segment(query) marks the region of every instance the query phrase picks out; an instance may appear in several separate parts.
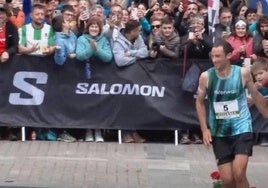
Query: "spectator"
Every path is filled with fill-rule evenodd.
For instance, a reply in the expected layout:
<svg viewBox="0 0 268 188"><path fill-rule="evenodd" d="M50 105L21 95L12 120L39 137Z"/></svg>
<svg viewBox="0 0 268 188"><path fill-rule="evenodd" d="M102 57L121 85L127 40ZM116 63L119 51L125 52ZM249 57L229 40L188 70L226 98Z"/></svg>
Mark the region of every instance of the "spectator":
<svg viewBox="0 0 268 188"><path fill-rule="evenodd" d="M219 39L227 39L230 35L233 27L232 24L233 20L233 16L229 8L227 7L222 7L219 12L219 23L214 26L215 28L215 30L214 37L216 43Z"/></svg>
<svg viewBox="0 0 268 188"><path fill-rule="evenodd" d="M137 17L141 25L142 29L141 34L145 42L146 40L147 42L147 38L151 30L151 26L150 23L145 16L146 10L146 6L143 4L139 4L137 10Z"/></svg>
<svg viewBox="0 0 268 188"><path fill-rule="evenodd" d="M199 12L200 8L197 3L191 2L187 5L180 4L178 11L176 14L175 21L175 26L177 30L178 31L180 36L183 36L187 34L189 29L189 22L191 17L195 15ZM186 10L184 13L184 6L187 6Z"/></svg>
<svg viewBox="0 0 268 188"><path fill-rule="evenodd" d="M95 17L94 19L94 17L88 20L87 29L86 33L79 37L77 43L76 55L77 59L82 61L86 61L86 65L89 66L92 61L93 63L96 59L100 60L105 63L109 63L112 59L112 54L111 47L108 40L102 33L102 21ZM102 136L101 131L100 129L95 129L95 134L93 139L93 134L91 129L87 129L86 134L85 141L87 142L91 142L95 140L97 142L103 142L104 140Z"/></svg>
<svg viewBox="0 0 268 188"><path fill-rule="evenodd" d="M153 50L152 49L154 48L157 52L158 48L158 45L156 45L153 47L154 38L158 35L160 34L161 30L162 20L158 19L156 19L152 17L151 21L151 25L152 29L150 34L149 36L148 45L149 49Z"/></svg>
<svg viewBox="0 0 268 188"><path fill-rule="evenodd" d="M258 58L258 59L254 61L253 65L251 67L251 71L256 82L256 85L259 91L266 99L267 101L268 97L268 88L263 86L263 82L267 77L268 79L268 60L265 58ZM266 133L260 133L259 136L260 146L268 146L268 134Z"/></svg>
<svg viewBox="0 0 268 188"><path fill-rule="evenodd" d="M121 67L122 66L127 66L132 64L136 62L136 60L148 57L148 51L146 46L141 36L140 35L140 30L141 28L139 22L135 20L130 20L126 25L125 29L124 29L120 32L118 37L115 41L113 51L116 64Z"/></svg>
<svg viewBox="0 0 268 188"><path fill-rule="evenodd" d="M45 18L45 7L41 5L37 4L33 6L31 15L32 19L32 23L27 24L23 26L19 30L19 36L20 40L19 45L19 53L23 54L32 55L49 55L53 53L54 53L55 49L54 44L54 33L52 27L44 22Z"/></svg>
<svg viewBox="0 0 268 188"><path fill-rule="evenodd" d="M187 58L204 59L209 59L209 52L211 51L212 45L212 38L208 36L205 32L205 21L203 16L199 14L197 14L190 19L189 31L186 35L182 37L181 42L182 43L181 48L181 53L182 55L185 48L186 46L187 52Z"/></svg>
<svg viewBox="0 0 268 188"><path fill-rule="evenodd" d="M23 11L22 10L22 2L16 0L12 0L9 4L9 19L13 24L17 26L17 28L23 27L21 26L24 25L25 21L25 15Z"/></svg>
<svg viewBox="0 0 268 188"><path fill-rule="evenodd" d="M8 11L7 6L3 5L0 5L0 36L1 40L0 45L0 59L1 63L4 63L8 61L11 57L17 53L18 47L18 40L19 42L18 32L16 27L7 17Z"/></svg>
<svg viewBox="0 0 268 188"><path fill-rule="evenodd" d="M257 33L255 34L253 39L255 52L257 56L268 57L268 17L266 14L259 19L257 26Z"/></svg>
<svg viewBox="0 0 268 188"><path fill-rule="evenodd" d="M121 22L124 27L125 25L130 19L130 15L127 9L123 9L122 12L122 21Z"/></svg>
<svg viewBox="0 0 268 188"><path fill-rule="evenodd" d="M77 37L75 35L71 30L70 22L69 22L65 20L64 19L63 15L59 15L52 19L52 26L55 32L55 45L57 46L57 50L55 51L54 58L55 63L59 65L64 65L66 62L68 58L74 58L76 57L75 50L77 41Z"/></svg>
<svg viewBox="0 0 268 188"><path fill-rule="evenodd" d="M146 46L141 36L140 35L140 31L141 27L139 22L136 20L129 20L131 21L127 22L125 28L120 32L118 37L115 41L113 51L116 64L120 67L127 66L128 66L134 63L139 59L145 58L148 57L148 51ZM126 143L135 142L140 143L145 142L145 138L144 140L136 131L124 131L123 134L123 141Z"/></svg>
<svg viewBox="0 0 268 188"><path fill-rule="evenodd" d="M0 7L0 63L5 63L17 53L18 47L18 41L19 41L17 28L16 27L9 19L8 21L8 10L7 5L1 4ZM7 139L10 140L18 140L18 136L16 135L18 131L17 129L8 127L10 128L3 129L5 128L1 128L1 133L3 133L6 135L0 135L1 139L2 138L7 135Z"/></svg>
<svg viewBox="0 0 268 188"><path fill-rule="evenodd" d="M174 59L178 57L179 53L180 39L178 35L175 30L174 25L174 20L170 17L165 17L162 21L161 29L159 34L154 36L152 47L154 47L150 49L150 57L154 58L159 57L166 58L170 58ZM155 48L156 46L156 50Z"/></svg>
<svg viewBox="0 0 268 188"><path fill-rule="evenodd" d="M123 10L121 6L116 4L112 6L111 6L109 18L108 22L109 26L109 28L108 29L104 31L105 35L110 39L110 42L113 49L114 42L117 38L119 35L120 31L123 27L122 21L122 17L123 13L122 12Z"/></svg>
<svg viewBox="0 0 268 188"><path fill-rule="evenodd" d="M239 20L235 23L235 27L234 30L231 35L227 40L230 43L234 50L233 50L231 58L232 63L237 65L242 66L242 62L243 63L245 58L250 58L255 57L254 53L255 54L253 46L253 38L250 32L249 32L247 23L243 20Z"/></svg>

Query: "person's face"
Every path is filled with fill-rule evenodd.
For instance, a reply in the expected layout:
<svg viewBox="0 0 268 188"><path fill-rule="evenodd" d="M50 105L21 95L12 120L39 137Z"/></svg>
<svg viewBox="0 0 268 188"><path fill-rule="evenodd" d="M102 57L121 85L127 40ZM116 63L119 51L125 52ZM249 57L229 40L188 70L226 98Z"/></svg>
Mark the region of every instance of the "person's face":
<svg viewBox="0 0 268 188"><path fill-rule="evenodd" d="M247 31L246 26L239 26L235 27L235 32L238 37L244 37L245 36Z"/></svg>
<svg viewBox="0 0 268 188"><path fill-rule="evenodd" d="M125 24L129 21L129 14L127 10L123 10L122 13L123 13L122 18L122 23Z"/></svg>
<svg viewBox="0 0 268 188"><path fill-rule="evenodd" d="M268 22L266 23L261 23L260 26L260 30L262 34L263 35L268 32Z"/></svg>
<svg viewBox="0 0 268 188"><path fill-rule="evenodd" d="M75 14L72 12L67 10L67 12L66 10L63 14L63 17L65 21L70 22L74 20Z"/></svg>
<svg viewBox="0 0 268 188"><path fill-rule="evenodd" d="M122 24L121 23L123 13L122 12L122 8L118 6L115 6L111 8L111 12L110 15L111 19L115 14L116 16L116 22L115 20L116 25Z"/></svg>
<svg viewBox="0 0 268 188"><path fill-rule="evenodd" d="M79 14L78 3L78 1L76 0L69 0L68 3L68 5L72 6L74 10L74 14L77 15Z"/></svg>
<svg viewBox="0 0 268 188"><path fill-rule="evenodd" d="M89 8L89 2L85 0L80 0L78 4L79 13L80 12L81 12Z"/></svg>
<svg viewBox="0 0 268 188"><path fill-rule="evenodd" d="M232 20L232 16L231 12L223 12L220 16L220 22L221 24L226 26L230 24Z"/></svg>
<svg viewBox="0 0 268 188"><path fill-rule="evenodd" d="M165 15L164 10L163 12L160 8L155 10L154 9L153 16L154 17L157 19L163 19Z"/></svg>
<svg viewBox="0 0 268 188"><path fill-rule="evenodd" d="M151 23L152 29L152 33L155 35L160 33L161 23L161 22L157 20L158 21L154 21Z"/></svg>
<svg viewBox="0 0 268 188"><path fill-rule="evenodd" d="M257 14L255 13L250 13L248 14L247 15L246 19L248 23L248 24L252 24L253 22L257 20Z"/></svg>
<svg viewBox="0 0 268 188"><path fill-rule="evenodd" d="M146 10L145 6L143 4L139 4L141 5L138 5L137 9L138 7L138 11L141 11L144 15L146 11Z"/></svg>
<svg viewBox="0 0 268 188"><path fill-rule="evenodd" d="M100 32L100 29L98 25L96 24L91 24L88 29L90 35L94 37L98 36Z"/></svg>
<svg viewBox="0 0 268 188"><path fill-rule="evenodd" d="M190 4L187 6L187 10L186 10L188 14L190 17L198 13L198 7L194 4Z"/></svg>
<svg viewBox="0 0 268 188"><path fill-rule="evenodd" d="M230 53L226 55L222 46L218 46L220 47L213 47L211 51L211 58L214 66L216 70L223 70L226 66L227 65L230 63L229 61L231 57L231 53Z"/></svg>
<svg viewBox="0 0 268 188"><path fill-rule="evenodd" d="M208 9L206 8L202 8L199 12L204 18L208 16Z"/></svg>
<svg viewBox="0 0 268 188"><path fill-rule="evenodd" d="M245 13L247 10L248 9L247 6L243 6L240 10L239 15L240 18L244 18L245 17Z"/></svg>
<svg viewBox="0 0 268 188"><path fill-rule="evenodd" d="M194 32L201 32L204 28L204 24L200 22L196 21L195 21L190 24L191 25L189 26L194 28Z"/></svg>
<svg viewBox="0 0 268 188"><path fill-rule="evenodd" d="M136 40L139 36L140 35L141 27L140 26L134 29L130 32L131 38L132 40Z"/></svg>
<svg viewBox="0 0 268 188"><path fill-rule="evenodd" d="M253 75L255 79L258 83L262 83L262 81L268 77L268 71L263 69L259 69L261 70L256 70L253 74Z"/></svg>
<svg viewBox="0 0 268 188"><path fill-rule="evenodd" d="M72 26L71 26L70 22L64 20L64 22L62 24L63 28L64 28L69 32L71 30Z"/></svg>
<svg viewBox="0 0 268 188"><path fill-rule="evenodd" d="M45 12L47 12L43 9L37 9L37 8L33 10L31 14L32 22L37 25L42 25L44 23L45 17Z"/></svg>
<svg viewBox="0 0 268 188"><path fill-rule="evenodd" d="M168 37L172 35L174 31L174 26L171 24L162 24L161 31L162 29L162 34L166 37Z"/></svg>
<svg viewBox="0 0 268 188"><path fill-rule="evenodd" d="M48 5L51 5L55 10L59 4L59 0L50 0L48 3Z"/></svg>

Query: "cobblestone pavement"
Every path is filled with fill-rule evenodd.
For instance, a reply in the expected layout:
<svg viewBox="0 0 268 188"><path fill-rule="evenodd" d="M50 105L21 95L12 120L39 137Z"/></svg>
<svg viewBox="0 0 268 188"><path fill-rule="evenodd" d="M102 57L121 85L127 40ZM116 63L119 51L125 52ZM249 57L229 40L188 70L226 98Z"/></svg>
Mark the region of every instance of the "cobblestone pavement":
<svg viewBox="0 0 268 188"><path fill-rule="evenodd" d="M18 142L0 141L0 188L8 187L9 188L105 188L171 188L175 187L180 188L212 188L212 182L209 175L212 171L216 170L215 160L211 149L209 150L202 145L182 145L176 146L173 144L119 144L115 142L97 143L87 143L83 142L71 143L57 142L35 141ZM267 176L268 170L268 148L256 146L254 148L254 156L250 158L248 170L248 176L251 184L259 188L268 188L268 182Z"/></svg>

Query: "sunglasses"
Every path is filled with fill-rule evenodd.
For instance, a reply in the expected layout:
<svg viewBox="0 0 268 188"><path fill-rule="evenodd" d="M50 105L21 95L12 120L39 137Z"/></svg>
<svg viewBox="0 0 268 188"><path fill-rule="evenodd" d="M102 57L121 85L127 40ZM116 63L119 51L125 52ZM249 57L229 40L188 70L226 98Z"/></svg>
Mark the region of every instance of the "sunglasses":
<svg viewBox="0 0 268 188"><path fill-rule="evenodd" d="M152 25L153 30L155 28L159 29L161 26L162 25Z"/></svg>

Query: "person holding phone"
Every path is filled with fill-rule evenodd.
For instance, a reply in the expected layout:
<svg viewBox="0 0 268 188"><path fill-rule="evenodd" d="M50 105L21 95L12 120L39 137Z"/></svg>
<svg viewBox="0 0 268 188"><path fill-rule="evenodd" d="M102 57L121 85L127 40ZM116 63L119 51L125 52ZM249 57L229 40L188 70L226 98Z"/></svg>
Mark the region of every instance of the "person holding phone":
<svg viewBox="0 0 268 188"><path fill-rule="evenodd" d="M183 56L185 47L187 48L187 58L202 59L209 59L209 53L212 47L212 39L205 32L205 27L204 29L205 21L203 15L197 14L190 19L189 30L187 34L183 36L181 40L181 44L182 44L180 49L181 53L180 52L181 56Z"/></svg>

